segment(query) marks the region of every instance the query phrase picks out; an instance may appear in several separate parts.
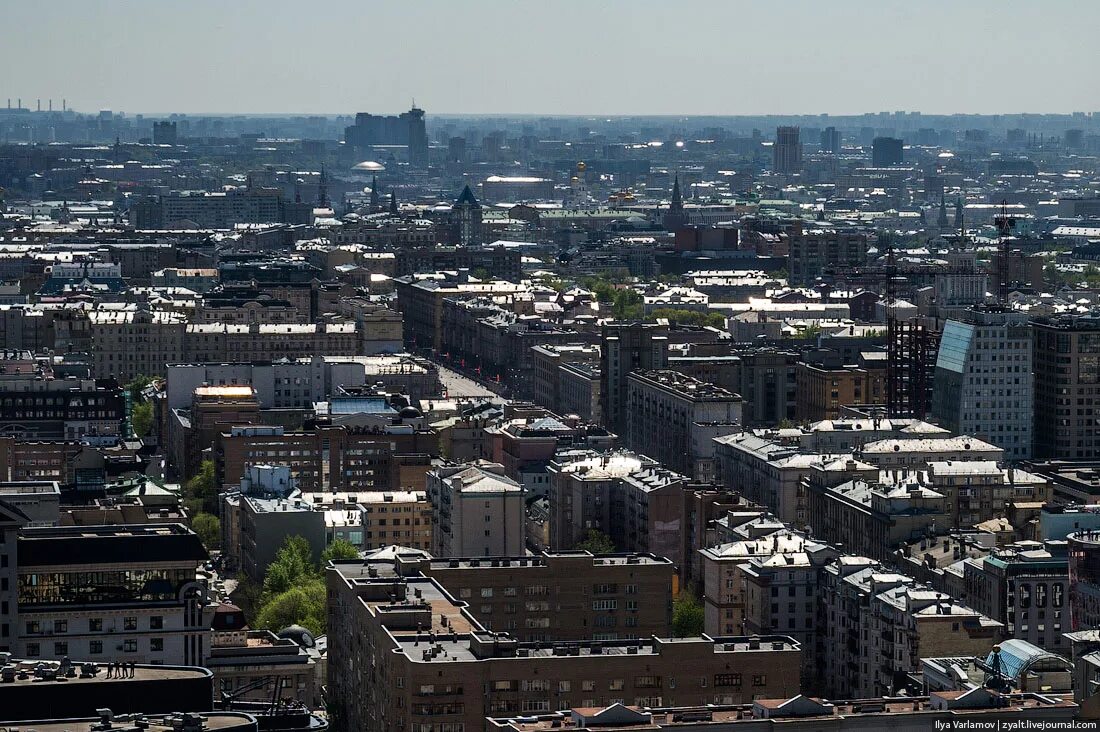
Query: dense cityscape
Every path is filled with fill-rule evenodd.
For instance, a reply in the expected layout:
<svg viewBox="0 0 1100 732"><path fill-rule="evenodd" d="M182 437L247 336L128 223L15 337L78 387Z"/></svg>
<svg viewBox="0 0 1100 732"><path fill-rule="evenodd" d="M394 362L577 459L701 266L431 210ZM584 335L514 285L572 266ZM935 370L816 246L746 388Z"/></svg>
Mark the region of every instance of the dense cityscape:
<svg viewBox="0 0 1100 732"><path fill-rule="evenodd" d="M159 114L76 108L65 98L12 97L0 109L0 729L10 732L81 730L503 732L585 729L607 732L925 729L1095 729L1100 722L1100 125L1096 113L694 115L450 114L422 105L339 114Z"/></svg>

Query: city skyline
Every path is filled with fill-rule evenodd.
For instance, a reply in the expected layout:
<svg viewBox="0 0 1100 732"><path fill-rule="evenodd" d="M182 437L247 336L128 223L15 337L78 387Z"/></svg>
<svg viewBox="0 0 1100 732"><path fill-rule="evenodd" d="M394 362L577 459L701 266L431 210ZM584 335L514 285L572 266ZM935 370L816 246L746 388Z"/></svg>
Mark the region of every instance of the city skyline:
<svg viewBox="0 0 1100 732"><path fill-rule="evenodd" d="M145 114L338 114L336 108L402 111L413 101L437 114L478 115L643 116L739 116L809 114L851 115L884 110L918 110L926 114L1064 113L1095 110L1100 104L1096 89L1077 83L1075 71L1096 66L1100 53L1086 33L1100 21L1099 7L1069 3L924 3L920 8L852 0L837 7L797 2L775 7L697 1L673 6L650 2L596 5L567 2L536 10L477 0L455 7L440 3L369 6L340 2L328 5L329 14L291 15L290 5L246 2L223 8L201 0L182 18L174 6L143 6L140 14L125 4L60 2L41 9L23 3L3 10L10 27L23 29L0 50L3 94L31 109L39 98L88 112L103 108Z"/></svg>

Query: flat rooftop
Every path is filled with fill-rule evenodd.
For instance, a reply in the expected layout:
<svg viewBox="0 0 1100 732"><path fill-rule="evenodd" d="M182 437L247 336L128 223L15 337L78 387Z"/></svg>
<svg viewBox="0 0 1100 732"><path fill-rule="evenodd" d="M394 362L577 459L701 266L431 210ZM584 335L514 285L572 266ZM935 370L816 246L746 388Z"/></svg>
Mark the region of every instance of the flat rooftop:
<svg viewBox="0 0 1100 732"><path fill-rule="evenodd" d="M210 677L212 673L205 668L197 667L137 664L134 669L134 678L107 678L107 664L89 663L88 671L84 671L82 662L73 662L76 676L65 678L62 682L48 677L51 672L56 676L61 662L39 659L11 659L5 664L0 664L0 668L12 667L16 674L14 680L0 685L0 692L6 688L19 688L20 686L62 684L113 684L137 681L192 679Z"/></svg>
<svg viewBox="0 0 1100 732"><path fill-rule="evenodd" d="M10 732L78 732L102 729L99 718L83 718L84 719L14 721L0 722ZM179 721L183 715L158 716L124 715L113 719L111 730L115 732L136 732L140 731L159 732L169 732L181 729ZM202 730L255 730L256 719L248 714L236 712L211 712L198 715L203 721Z"/></svg>

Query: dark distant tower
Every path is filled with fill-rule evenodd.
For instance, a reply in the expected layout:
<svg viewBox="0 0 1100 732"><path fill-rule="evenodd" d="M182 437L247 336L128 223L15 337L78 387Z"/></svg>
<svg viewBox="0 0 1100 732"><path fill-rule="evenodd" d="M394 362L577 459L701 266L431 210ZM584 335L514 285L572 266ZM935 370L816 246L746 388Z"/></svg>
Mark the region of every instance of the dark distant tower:
<svg viewBox="0 0 1100 732"><path fill-rule="evenodd" d="M322 162L320 173L318 187L318 208L328 208L329 204L327 186L328 181L327 172L323 163Z"/></svg>
<svg viewBox="0 0 1100 732"><path fill-rule="evenodd" d="M954 218L954 228L964 235L965 231L964 206L961 197L956 199Z"/></svg>
<svg viewBox="0 0 1100 732"><path fill-rule="evenodd" d="M781 126L777 128L776 140L773 147L773 166L776 173L783 175L795 174L801 172L802 162L802 154L800 138L800 128L796 126Z"/></svg>
<svg viewBox="0 0 1100 732"><path fill-rule="evenodd" d="M480 243L482 232L482 207L467 184L452 206L453 223L455 230L455 241L462 246L472 246Z"/></svg>
<svg viewBox="0 0 1100 732"><path fill-rule="evenodd" d="M124 162L122 158L122 151L120 139L117 135L116 137L113 150L113 162L116 164L120 164Z"/></svg>
<svg viewBox="0 0 1100 732"><path fill-rule="evenodd" d="M939 207L939 214L937 224L938 228L942 231L946 230L949 226L949 223L944 196L941 192L941 199Z"/></svg>
<svg viewBox="0 0 1100 732"><path fill-rule="evenodd" d="M687 219L683 206L682 196L677 175L674 180L672 192L671 204L668 212L664 215L662 223L666 231L674 232L685 227Z"/></svg>
<svg viewBox="0 0 1100 732"><path fill-rule="evenodd" d="M414 103L411 109L401 115L408 125L408 146L410 163L413 167L424 168L428 166L428 141L426 130L424 110L417 108Z"/></svg>
<svg viewBox="0 0 1100 732"><path fill-rule="evenodd" d="M887 167L899 165L903 164L903 153L904 145L901 139L890 137L875 137L872 143L872 167Z"/></svg>
<svg viewBox="0 0 1100 732"><path fill-rule="evenodd" d="M391 189L390 195L389 212L392 215L396 216L399 212L398 205L396 199L396 193L395 189Z"/></svg>
<svg viewBox="0 0 1100 732"><path fill-rule="evenodd" d="M379 198L377 177L375 175L372 179L370 199L369 210L370 213L378 213L381 209L380 196Z"/></svg>

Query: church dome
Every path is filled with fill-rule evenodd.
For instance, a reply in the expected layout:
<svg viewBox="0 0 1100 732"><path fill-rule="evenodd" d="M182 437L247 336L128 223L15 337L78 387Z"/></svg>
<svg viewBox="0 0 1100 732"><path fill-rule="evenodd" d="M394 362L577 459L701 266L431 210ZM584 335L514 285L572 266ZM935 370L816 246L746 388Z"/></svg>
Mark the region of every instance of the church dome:
<svg viewBox="0 0 1100 732"><path fill-rule="evenodd" d="M352 170L370 172L385 172L385 166L378 162L368 160L355 164L352 168Z"/></svg>

